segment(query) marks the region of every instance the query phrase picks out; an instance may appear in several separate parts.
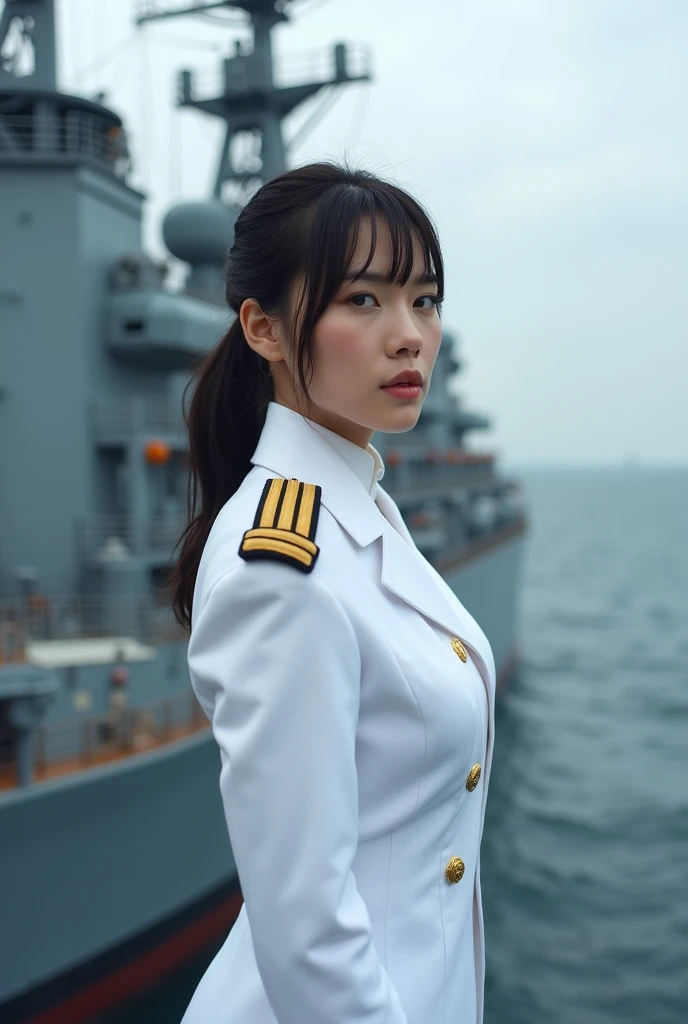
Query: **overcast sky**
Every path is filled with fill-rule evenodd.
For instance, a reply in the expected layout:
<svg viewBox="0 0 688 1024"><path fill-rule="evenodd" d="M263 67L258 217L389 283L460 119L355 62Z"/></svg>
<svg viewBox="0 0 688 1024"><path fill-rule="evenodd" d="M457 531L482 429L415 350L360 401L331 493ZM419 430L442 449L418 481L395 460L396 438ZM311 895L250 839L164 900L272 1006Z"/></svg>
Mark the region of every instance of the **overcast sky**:
<svg viewBox="0 0 688 1024"><path fill-rule="evenodd" d="M459 337L464 369L456 384L468 407L493 417L491 431L470 435L470 448L494 450L505 465L640 462L688 464L688 118L688 3L684 0L423 0L302 0L289 24L274 31L276 57L292 65L341 41L370 46L374 83L348 86L308 138L290 150L289 165L343 155L406 186L424 203L439 226L447 273L444 324ZM174 108L175 71L183 66L211 73L237 38L250 39L243 25L185 17L134 28L135 0L57 0L61 86L90 96L101 88L129 126L136 165L132 183L147 193L145 246L161 256L160 219L173 201L206 197L211 192L221 128L203 114ZM321 95L290 116L283 131L289 140L323 99Z"/></svg>

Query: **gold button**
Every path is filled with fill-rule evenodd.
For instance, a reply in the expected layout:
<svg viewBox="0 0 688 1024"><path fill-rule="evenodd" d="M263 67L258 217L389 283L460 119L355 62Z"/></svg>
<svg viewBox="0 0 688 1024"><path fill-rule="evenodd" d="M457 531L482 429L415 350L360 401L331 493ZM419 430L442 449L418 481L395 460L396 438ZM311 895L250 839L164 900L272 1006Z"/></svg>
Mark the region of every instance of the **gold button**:
<svg viewBox="0 0 688 1024"><path fill-rule="evenodd" d="M460 658L464 664L467 660L467 653L465 648L461 641L457 637L453 637L451 642L453 648L455 652Z"/></svg>
<svg viewBox="0 0 688 1024"><path fill-rule="evenodd" d="M481 773L481 768L480 764L475 764L471 769L468 774L466 785L467 790L472 792L477 786Z"/></svg>
<svg viewBox="0 0 688 1024"><path fill-rule="evenodd" d="M445 873L447 880L451 885L459 882L463 876L465 869L465 865L461 858L457 857L453 857L449 862L446 868Z"/></svg>

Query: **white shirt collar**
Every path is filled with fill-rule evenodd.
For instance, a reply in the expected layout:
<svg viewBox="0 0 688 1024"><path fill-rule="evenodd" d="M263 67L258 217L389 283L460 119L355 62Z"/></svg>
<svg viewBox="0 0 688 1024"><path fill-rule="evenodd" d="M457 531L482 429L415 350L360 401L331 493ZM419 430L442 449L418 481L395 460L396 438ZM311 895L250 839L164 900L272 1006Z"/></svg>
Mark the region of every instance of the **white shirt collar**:
<svg viewBox="0 0 688 1024"><path fill-rule="evenodd" d="M333 431L281 404L271 401L268 407L268 412L271 417L288 415L304 419L325 438L351 468L369 494L374 497L378 483L383 477L385 470L383 460L375 447L369 443L366 450ZM272 410L273 405L277 411Z"/></svg>

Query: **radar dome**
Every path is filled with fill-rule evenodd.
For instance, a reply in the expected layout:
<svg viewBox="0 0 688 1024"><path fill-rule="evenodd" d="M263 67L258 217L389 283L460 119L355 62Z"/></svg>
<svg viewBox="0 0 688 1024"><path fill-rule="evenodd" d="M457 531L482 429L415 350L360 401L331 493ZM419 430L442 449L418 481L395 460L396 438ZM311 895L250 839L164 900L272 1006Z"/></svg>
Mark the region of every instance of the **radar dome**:
<svg viewBox="0 0 688 1024"><path fill-rule="evenodd" d="M163 240L168 250L177 258L193 265L223 263L234 241L234 223L239 211L230 209L217 201L183 203L172 207L165 216L162 227Z"/></svg>

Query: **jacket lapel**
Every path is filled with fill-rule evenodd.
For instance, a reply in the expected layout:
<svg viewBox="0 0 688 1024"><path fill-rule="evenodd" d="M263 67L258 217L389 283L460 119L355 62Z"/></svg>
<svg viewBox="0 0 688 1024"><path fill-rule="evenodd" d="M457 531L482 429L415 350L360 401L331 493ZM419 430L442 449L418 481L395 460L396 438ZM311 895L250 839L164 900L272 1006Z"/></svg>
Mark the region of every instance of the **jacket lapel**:
<svg viewBox="0 0 688 1024"><path fill-rule="evenodd" d="M384 586L424 615L432 619L450 633L459 637L471 650L488 690L494 687L495 666L490 646L482 631L468 615L449 586L420 553L411 536L395 503L387 493L378 485L377 503L393 528L383 531L383 552L381 581Z"/></svg>
<svg viewBox="0 0 688 1024"><path fill-rule="evenodd" d="M490 646L482 631L467 613L444 580L419 552L395 502L378 483L375 502L345 460L305 418L271 402L258 445L251 461L282 477L293 478L320 485L322 489L321 502L360 547L364 547L382 537L381 583L388 590L453 635L458 636L471 651L485 683L491 703L495 684L495 666Z"/></svg>
<svg viewBox="0 0 688 1024"><path fill-rule="evenodd" d="M476 621L469 615L447 583L419 552L395 502L378 483L376 501L391 527L386 527L382 533L383 551L381 581L384 586L422 614L461 639L465 646L470 649L472 658L480 674L486 692L488 721L481 808L481 836L485 817L487 789L491 772L495 729L495 708L496 672L493 653L489 641Z"/></svg>
<svg viewBox="0 0 688 1024"><path fill-rule="evenodd" d="M384 586L418 611L461 639L465 646L470 649L472 658L481 676L487 698L487 739L484 766L484 783L482 791L480 835L482 833L494 745L496 672L492 649L484 633L475 620L470 617L451 588L419 552L394 501L378 483L376 502L394 530L387 527L382 534L383 550L381 581Z"/></svg>

